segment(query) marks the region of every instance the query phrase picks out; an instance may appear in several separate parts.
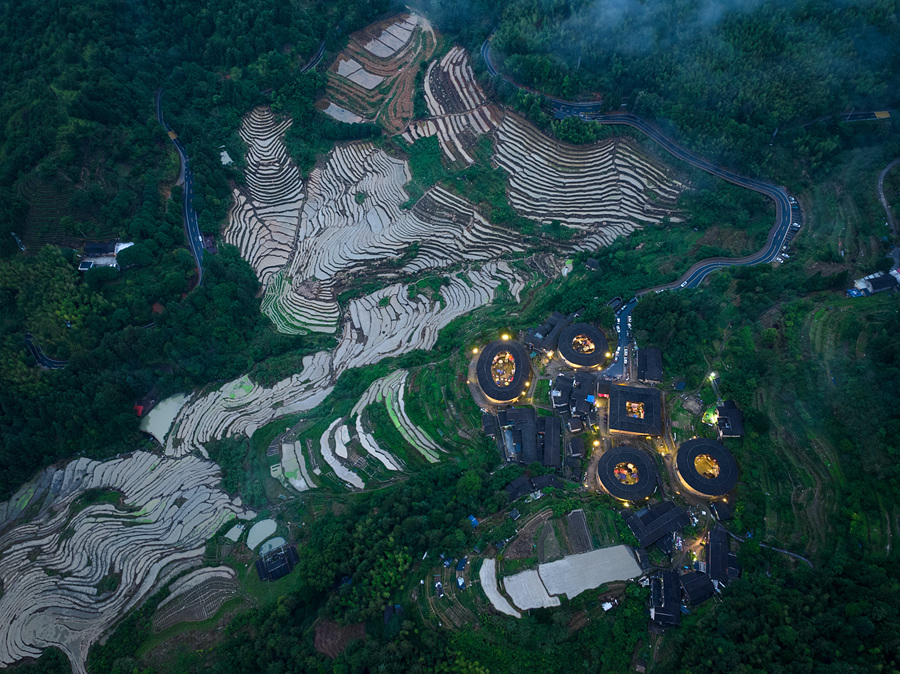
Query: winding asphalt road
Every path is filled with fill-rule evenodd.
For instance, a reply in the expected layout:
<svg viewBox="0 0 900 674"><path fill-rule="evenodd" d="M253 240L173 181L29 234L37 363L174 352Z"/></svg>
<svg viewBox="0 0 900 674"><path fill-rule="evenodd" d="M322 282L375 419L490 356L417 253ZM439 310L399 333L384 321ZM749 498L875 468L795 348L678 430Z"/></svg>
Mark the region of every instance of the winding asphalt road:
<svg viewBox="0 0 900 674"><path fill-rule="evenodd" d="M199 227L197 215L192 205L193 197L193 186L192 175L190 170L189 159L183 146L177 137L169 136L179 155L181 166L180 178L183 178L184 201L183 206L183 220L189 247L194 257L198 275L198 287L202 282L202 261L204 249L202 237ZM156 109L158 121L168 133L173 131L165 121L161 106L162 88L156 91Z"/></svg>
<svg viewBox="0 0 900 674"><path fill-rule="evenodd" d="M489 37L482 45L481 52L488 71L493 76L500 76L518 88L542 95L553 104L555 116L559 118L575 116L602 124L631 126L645 134L676 158L736 185L759 192L773 199L776 206L775 222L769 233L765 246L758 252L744 258L711 258L695 263L678 279L671 283L644 289L635 294L639 297L645 293L696 287L713 271L730 266L744 266L772 262L778 255L784 245L791 228L791 203L789 195L783 188L761 181L741 176L697 156L675 143L646 121L636 115L625 113L601 114L604 105L601 101L575 102L564 101L521 86L498 71L491 61Z"/></svg>
<svg viewBox="0 0 900 674"><path fill-rule="evenodd" d="M38 364L42 367L49 369L63 369L69 361L53 359L45 355L38 344L34 340L33 336L30 332L26 332L24 336L26 347Z"/></svg>
<svg viewBox="0 0 900 674"><path fill-rule="evenodd" d="M323 40L318 49L318 50L309 63L308 63L300 70L301 74L306 73L317 66L322 59L325 52L325 48L326 44L324 40Z"/></svg>

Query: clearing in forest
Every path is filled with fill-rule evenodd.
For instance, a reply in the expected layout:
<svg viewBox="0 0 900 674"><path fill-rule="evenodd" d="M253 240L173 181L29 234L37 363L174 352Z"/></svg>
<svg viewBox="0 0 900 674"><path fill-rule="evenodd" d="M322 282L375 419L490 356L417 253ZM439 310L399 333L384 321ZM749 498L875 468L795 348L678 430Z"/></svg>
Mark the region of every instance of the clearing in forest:
<svg viewBox="0 0 900 674"><path fill-rule="evenodd" d="M438 44L435 32L425 18L415 14L403 14L371 25L351 35L347 46L328 69L327 99L318 105L327 114L344 122L369 121L379 123L392 135L403 131L413 115L413 96L419 64L430 57Z"/></svg>

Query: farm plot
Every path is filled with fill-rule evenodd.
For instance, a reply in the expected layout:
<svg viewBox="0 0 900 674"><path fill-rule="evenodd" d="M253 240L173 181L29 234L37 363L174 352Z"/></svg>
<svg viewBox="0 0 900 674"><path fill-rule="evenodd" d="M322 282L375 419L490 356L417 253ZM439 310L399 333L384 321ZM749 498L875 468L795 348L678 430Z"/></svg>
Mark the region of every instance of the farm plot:
<svg viewBox="0 0 900 674"><path fill-rule="evenodd" d="M153 617L153 630L158 632L181 622L199 622L212 617L225 602L236 594L238 586L235 570L226 566L202 568L192 572L175 582L170 588L170 594L158 607Z"/></svg>
<svg viewBox="0 0 900 674"><path fill-rule="evenodd" d="M585 513L583 509L578 509L571 512L567 517L568 536L571 548L573 554L588 552L593 550L593 542L588 529Z"/></svg>
<svg viewBox="0 0 900 674"><path fill-rule="evenodd" d="M303 446L300 441L282 443L280 447L281 455L281 463L283 475L291 486L298 491L302 492L315 488L317 486L310 476L307 470L306 460L303 451Z"/></svg>
<svg viewBox="0 0 900 674"><path fill-rule="evenodd" d="M181 573L201 564L208 538L231 519L255 516L215 486L221 477L217 465L192 456L176 460L141 452L102 463L81 458L59 470L47 469L12 502L0 506L5 518L0 535L0 578L3 590L0 600L0 624L4 624L4 635L0 642L0 667L28 657L37 658L45 647L57 647L69 657L74 673L84 672L88 649L119 619ZM26 494L36 513L27 519L20 508Z"/></svg>
<svg viewBox="0 0 900 674"><path fill-rule="evenodd" d="M339 418L334 421L322 435L320 439L320 448L323 459L334 471L337 476L351 488L363 489L365 485L362 479L354 472L345 466L338 458L347 459L348 455L346 445L349 441L349 434L346 426L342 423L343 419Z"/></svg>
<svg viewBox="0 0 900 674"><path fill-rule="evenodd" d="M537 573L548 593L552 595L564 594L570 599L586 590L596 588L603 584L618 580L627 580L641 575L641 570L628 546L622 545L569 556L557 561L539 565Z"/></svg>
<svg viewBox="0 0 900 674"><path fill-rule="evenodd" d="M421 61L429 58L437 45L437 38L428 21L421 16L413 14L399 16L373 24L351 36L348 44L327 71L327 100L320 102L327 114L344 121L348 114L380 123L392 134L400 133L412 118L415 76Z"/></svg>
<svg viewBox="0 0 900 674"><path fill-rule="evenodd" d="M409 374L407 370L398 370L392 374L375 381L352 409L351 415L357 415L357 427L361 428L360 418L369 404L384 404L396 429L407 443L413 447L428 461L432 463L439 461L439 455L443 450L421 429L411 421L405 409L404 394ZM375 456L390 469L389 464L377 454L388 454L379 447L372 436L368 434L367 442L378 452ZM396 464L397 460L391 457L390 461Z"/></svg>
<svg viewBox="0 0 900 674"><path fill-rule="evenodd" d="M284 133L291 124L290 118L278 122L269 107L260 107L251 111L243 120L239 133L248 146L247 157L246 186L234 188L235 203L232 207L224 234L225 241L238 247L242 255L251 265L261 283L266 286L272 276L289 262L297 234L303 197L303 182L299 171L288 155L284 143Z"/></svg>
<svg viewBox="0 0 900 674"><path fill-rule="evenodd" d="M556 597L549 595L537 571L532 569L521 572L503 579L504 589L518 608L524 610L535 608L543 608L559 606L561 601Z"/></svg>
<svg viewBox="0 0 900 674"><path fill-rule="evenodd" d="M291 264L269 275L262 310L273 322L278 330L288 334L335 333L340 323L340 311L335 289L367 267L397 260L414 245L418 247L417 254L400 269L390 264L381 274L388 277L437 269L461 262L480 262L498 258L505 254L523 251L521 238L513 232L490 225L471 204L439 187L428 192L411 211L399 207L410 199L403 186L411 179L406 162L392 158L369 143L358 143L333 149L325 166L312 170L307 186L308 197L302 211L296 246L285 258L291 257ZM284 146L279 137L272 143Z"/></svg>
<svg viewBox="0 0 900 674"><path fill-rule="evenodd" d="M368 142L334 148L325 167L312 171L308 183L308 198L303 210L300 238L289 275L309 283L318 281L322 288L331 287L337 274L353 273L379 261L397 259L414 243L420 246L418 255L398 272L408 274L465 261L484 261L498 258L505 253L522 251L521 237L512 232L492 226L477 213L472 205L440 188L432 189L411 212L399 207L410 199L404 187L411 179L407 163L389 156ZM367 196L361 203L356 197L360 192Z"/></svg>
<svg viewBox="0 0 900 674"><path fill-rule="evenodd" d="M493 607L500 612L517 618L521 617L520 613L514 609L507 599L500 593L497 585L496 568L496 561L493 559L485 559L479 572L479 579L482 588Z"/></svg>
<svg viewBox="0 0 900 674"><path fill-rule="evenodd" d="M465 272L470 284L454 276L442 289L439 300L420 294L411 299L408 285L396 284L350 302L340 342L333 352L321 351L303 358L303 371L266 389L243 376L208 393L198 395L182 407L167 438L166 453L171 456L180 456L196 450L206 455L203 444L210 440L238 434L252 435L259 427L277 418L315 408L332 391L338 375L346 369L373 364L386 357L401 355L417 349L429 350L436 343L439 331L456 318L492 301L498 289L503 283L516 298L524 285L522 277L503 261L484 264L479 270L470 269Z"/></svg>
<svg viewBox="0 0 900 674"><path fill-rule="evenodd" d="M467 52L458 46L450 50L439 62L435 61L430 64L424 82L424 95L431 117L411 123L402 136L409 144L422 137L437 136L442 151L450 162L462 161L469 165L475 162L468 151L480 135L490 133L497 127L502 114L498 108L488 105L483 92L474 79Z"/></svg>
<svg viewBox="0 0 900 674"><path fill-rule="evenodd" d="M661 166L644 155L627 139L621 138L602 141L588 146L575 146L549 139L531 125L511 113L507 113L498 129L495 160L509 175L509 196L511 204L521 214L547 224L556 221L579 231L574 240L577 249L591 249L611 243L615 238L647 225L659 225L667 215L674 221L679 220L673 213L678 195L685 188Z"/></svg>

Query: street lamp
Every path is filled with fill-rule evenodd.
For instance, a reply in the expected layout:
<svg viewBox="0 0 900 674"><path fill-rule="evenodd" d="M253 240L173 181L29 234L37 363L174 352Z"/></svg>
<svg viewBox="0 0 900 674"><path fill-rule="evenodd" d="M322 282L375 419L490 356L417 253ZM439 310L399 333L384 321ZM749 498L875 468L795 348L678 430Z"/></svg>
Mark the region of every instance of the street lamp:
<svg viewBox="0 0 900 674"><path fill-rule="evenodd" d="M508 340L510 338L508 334L503 334L502 337L503 340Z"/></svg>
<svg viewBox="0 0 900 674"><path fill-rule="evenodd" d="M472 351L473 354L477 354L478 352L478 348L473 348Z"/></svg>

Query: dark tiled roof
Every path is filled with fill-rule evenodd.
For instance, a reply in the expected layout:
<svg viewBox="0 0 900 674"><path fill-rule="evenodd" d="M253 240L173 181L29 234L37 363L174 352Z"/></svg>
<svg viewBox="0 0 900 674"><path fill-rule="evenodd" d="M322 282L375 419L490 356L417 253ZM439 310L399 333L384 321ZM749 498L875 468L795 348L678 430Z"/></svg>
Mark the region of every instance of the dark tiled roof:
<svg viewBox="0 0 900 674"><path fill-rule="evenodd" d="M511 402L524 392L526 383L531 377L531 366L529 354L521 343L510 340L495 340L484 347L476 364L477 381L482 391L492 402ZM504 352L509 352L512 356L514 367L512 379L507 386L501 386L495 383L494 374L491 370L495 357Z"/></svg>
<svg viewBox="0 0 900 674"><path fill-rule="evenodd" d="M689 603L694 604L698 604L703 602L713 596L714 590L710 577L704 573L697 571L690 571L680 576L680 581L686 597Z"/></svg>
<svg viewBox="0 0 900 674"><path fill-rule="evenodd" d="M687 485L700 494L711 497L724 495L730 492L736 486L738 479L738 466L732 454L720 443L714 440L705 438L696 438L685 442L679 447L676 457L676 468L680 477ZM703 455L711 456L718 466L718 475L711 477L707 477L698 471L695 464L697 457Z"/></svg>
<svg viewBox="0 0 900 674"><path fill-rule="evenodd" d="M673 626L679 624L681 615L681 588L678 575L675 571L664 571L659 575L651 580L651 607L654 621L661 626Z"/></svg>
<svg viewBox="0 0 900 674"><path fill-rule="evenodd" d="M482 415L482 424L484 433L492 437L497 437L499 430L497 423L497 419L494 415L486 413Z"/></svg>
<svg viewBox="0 0 900 674"><path fill-rule="evenodd" d="M560 333L569 325L570 319L564 316L559 312L554 312L547 320L544 324L532 329L527 332L524 340L527 345L535 349L549 352L555 350L557 345Z"/></svg>
<svg viewBox="0 0 900 674"><path fill-rule="evenodd" d="M597 467L598 477L605 490L614 497L625 501L637 501L647 498L655 491L657 484L657 472L652 459L647 453L634 447L625 445L613 448L604 453L600 458ZM625 484L616 477L615 470L618 465L623 463L634 465L637 475L637 481L633 484Z"/></svg>
<svg viewBox="0 0 900 674"><path fill-rule="evenodd" d="M637 369L638 367L638 380L657 383L662 381L663 375L661 351L657 348L644 348L638 350Z"/></svg>
<svg viewBox="0 0 900 674"><path fill-rule="evenodd" d="M727 502L723 501L718 501L710 504L710 509L719 521L726 521L733 518L733 510Z"/></svg>
<svg viewBox="0 0 900 674"><path fill-rule="evenodd" d="M583 439L578 437L572 437L569 442L569 455L580 458L584 455L585 445Z"/></svg>
<svg viewBox="0 0 900 674"><path fill-rule="evenodd" d="M717 422L719 433L721 437L738 437L742 436L744 432L743 425L743 414L733 401L729 400L724 402L721 406L717 407L718 422Z"/></svg>
<svg viewBox="0 0 900 674"><path fill-rule="evenodd" d="M665 536L681 530L690 523L689 515L680 507L669 500L658 505L649 507L639 515L637 512L630 512L623 516L642 547L646 548L655 543Z"/></svg>
<svg viewBox="0 0 900 674"><path fill-rule="evenodd" d="M548 487L552 487L558 489L563 489L563 483L556 477L552 475L542 475L533 478L532 482L536 490L541 490Z"/></svg>
<svg viewBox="0 0 900 674"><path fill-rule="evenodd" d="M610 389L609 416L609 427L611 431L616 431L657 436L662 435L662 400L660 390L653 388L649 388L618 385L612 385ZM629 416L626 405L630 402L643 404L643 418Z"/></svg>
<svg viewBox="0 0 900 674"><path fill-rule="evenodd" d="M258 559L255 564L260 580L265 581L272 581L277 580L289 574L299 561L299 556L295 546L289 546L285 545L275 549Z"/></svg>
<svg viewBox="0 0 900 674"><path fill-rule="evenodd" d="M555 416L551 417L538 417L538 430L541 447L542 464L546 467L550 467L561 468L560 436L561 434L560 427L560 421L558 417Z"/></svg>
<svg viewBox="0 0 900 674"><path fill-rule="evenodd" d="M523 475L508 483L504 488L507 492L509 496L509 501L513 501L523 496L531 491L531 481L527 476Z"/></svg>
<svg viewBox="0 0 900 674"><path fill-rule="evenodd" d="M514 441L521 444L521 460L526 464L538 461L542 458L538 453L537 440L537 419L535 409L531 407L515 408L507 411L507 423L514 426Z"/></svg>
<svg viewBox="0 0 900 674"><path fill-rule="evenodd" d="M719 526L715 526L709 533L709 540L706 549L706 558L707 572L712 580L716 581L723 584L728 584L729 581L727 573L728 561L728 556L730 552L729 537L723 528Z"/></svg>
<svg viewBox="0 0 900 674"><path fill-rule="evenodd" d="M572 367L590 367L598 365L605 359L605 354L608 349L608 343L604 335L598 328L586 323L575 323L565 328L561 333L558 342L558 351L563 360ZM581 353L573 348L573 339L583 335L588 337L594 345L594 350L590 353Z"/></svg>
<svg viewBox="0 0 900 674"><path fill-rule="evenodd" d="M551 401L554 407L567 407L574 385L574 380L571 376L558 375L552 386L551 393ZM555 391L558 395L552 395Z"/></svg>

